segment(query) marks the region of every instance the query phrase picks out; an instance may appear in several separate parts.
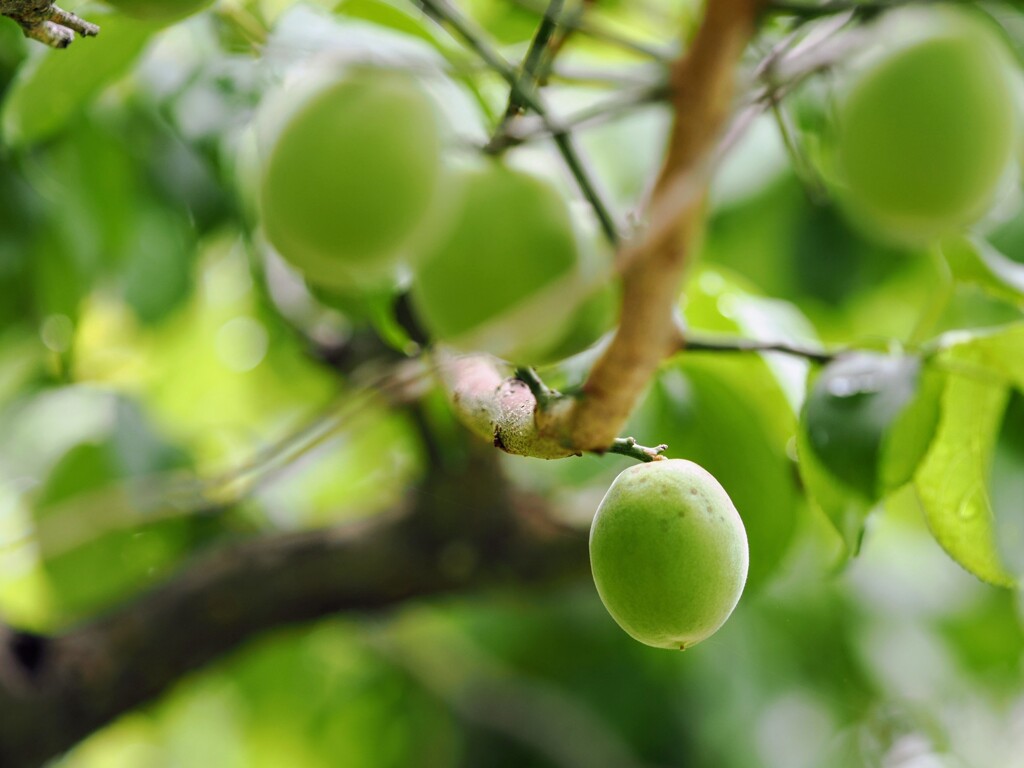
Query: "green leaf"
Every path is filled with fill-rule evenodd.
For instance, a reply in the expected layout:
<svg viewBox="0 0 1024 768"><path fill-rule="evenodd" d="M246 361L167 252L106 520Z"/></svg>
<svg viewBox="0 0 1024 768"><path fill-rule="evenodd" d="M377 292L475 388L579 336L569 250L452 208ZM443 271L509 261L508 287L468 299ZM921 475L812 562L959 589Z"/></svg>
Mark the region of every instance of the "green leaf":
<svg viewBox="0 0 1024 768"><path fill-rule="evenodd" d="M994 515L997 545L1002 562L1015 574L1024 574L1024 394L1019 390L1012 390L995 448L990 483L991 502Z"/></svg>
<svg viewBox="0 0 1024 768"><path fill-rule="evenodd" d="M993 448L1002 420L1008 397L1008 386L994 379L950 373L941 400L941 415L935 439L916 474L914 482L924 510L926 522L938 542L956 562L980 579L999 586L1015 586L1015 580L1002 563L996 547L993 512L988 485Z"/></svg>
<svg viewBox="0 0 1024 768"><path fill-rule="evenodd" d="M940 402L944 381L943 375L926 366L921 372L915 394L905 408L893 421L883 437L879 462L881 490L885 494L894 491L911 481L921 461L924 457L935 435L940 415Z"/></svg>
<svg viewBox="0 0 1024 768"><path fill-rule="evenodd" d="M952 368L962 372L1004 381L1024 390L1024 322L1018 322L992 329L965 333L951 334L954 343L946 345L939 357Z"/></svg>
<svg viewBox="0 0 1024 768"><path fill-rule="evenodd" d="M873 507L872 502L858 491L849 487L835 477L825 466L811 446L805 429L797 429L797 450L799 458L799 474L809 499L830 521L843 542L847 558L858 554L862 542L866 520Z"/></svg>
<svg viewBox="0 0 1024 768"><path fill-rule="evenodd" d="M408 3L393 3L386 0L342 0L335 9L335 13L346 17L368 21L378 26L389 28L423 40L435 47L441 48L440 36L436 34L436 25L430 24L424 15L411 12L413 6Z"/></svg>
<svg viewBox="0 0 1024 768"><path fill-rule="evenodd" d="M987 242L975 237L962 236L945 240L941 245L941 250L947 261L955 279L977 285L993 296L1018 305L1024 305L1024 266L1008 258Z"/></svg>
<svg viewBox="0 0 1024 768"><path fill-rule="evenodd" d="M149 486L155 474L180 469L189 463L183 453L154 436L137 407L126 401L117 401L110 433L95 441L81 442L70 449L51 470L34 503L34 515L45 568L58 606L70 617L92 611L150 583L185 554L192 541L194 524L205 524L197 518L152 519L153 501Z"/></svg>
<svg viewBox="0 0 1024 768"><path fill-rule="evenodd" d="M101 26L101 36L93 40L80 40L77 44L63 50L43 49L19 72L5 98L0 115L0 126L5 143L14 146L21 146L47 139L65 128L72 119L91 102L105 86L124 73L139 56L151 36L164 26L165 22L133 20L114 13L104 14L96 12L89 17Z"/></svg>
<svg viewBox="0 0 1024 768"><path fill-rule="evenodd" d="M176 212L156 206L138 205L129 221L132 230L126 243L126 260L122 272L124 298L131 305L139 319L145 323L154 324L165 318L187 298L192 285L191 273L195 251L192 231L187 221Z"/></svg>
<svg viewBox="0 0 1024 768"><path fill-rule="evenodd" d="M663 371L629 430L639 439L668 444L667 456L695 461L713 474L726 489L744 520L750 547L750 584L763 583L777 567L793 537L800 498L794 463L787 453L787 445L796 430L796 417L767 365L759 357L737 357L693 352L683 355L679 362Z"/></svg>
<svg viewBox="0 0 1024 768"><path fill-rule="evenodd" d="M894 357L875 353L857 352L839 358L825 367L815 381L806 401L803 418L808 444L828 472L872 503L880 497L880 464L887 431L913 400L920 379L921 363L917 357Z"/></svg>

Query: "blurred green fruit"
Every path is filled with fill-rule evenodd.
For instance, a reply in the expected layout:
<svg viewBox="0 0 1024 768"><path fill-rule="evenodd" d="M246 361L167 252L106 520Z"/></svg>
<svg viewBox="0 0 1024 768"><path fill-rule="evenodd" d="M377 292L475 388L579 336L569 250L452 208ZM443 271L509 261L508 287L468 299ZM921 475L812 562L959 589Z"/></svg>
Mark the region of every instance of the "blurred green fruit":
<svg viewBox="0 0 1024 768"><path fill-rule="evenodd" d="M626 469L615 480L598 508L590 533L590 558L595 585L606 608L623 630L638 641L654 647L684 650L710 636L728 619L742 594L748 571L748 548L745 528L727 493L712 475L692 462L676 459L640 464Z"/></svg>
<svg viewBox="0 0 1024 768"><path fill-rule="evenodd" d="M964 228L985 213L1013 156L1016 119L1010 83L1010 65L1003 41L990 29L968 13L947 8L920 8L893 15L890 28L896 38L880 58L857 75L839 111L838 161L848 203L870 226L902 240L928 240Z"/></svg>
<svg viewBox="0 0 1024 768"><path fill-rule="evenodd" d="M587 311L599 316L607 301L589 282L581 266L582 259L567 203L546 181L494 162L466 172L462 180L461 205L448 231L424 253L414 278L411 295L417 313L432 339L465 349L488 352L517 363L536 364L549 358L552 350L567 341L577 308L591 300L597 303Z"/></svg>
<svg viewBox="0 0 1024 768"><path fill-rule="evenodd" d="M442 175L440 131L433 104L414 79L400 72L359 69L305 96L298 96L299 105L272 100L267 108L275 113L269 119L279 119L279 110L285 114L272 139L261 180L260 201L264 228L269 242L311 282L342 289L377 282L392 273L404 249L416 238L436 198Z"/></svg>
<svg viewBox="0 0 1024 768"><path fill-rule="evenodd" d="M212 0L105 0L106 3L130 17L151 20L172 20L186 17L212 4Z"/></svg>

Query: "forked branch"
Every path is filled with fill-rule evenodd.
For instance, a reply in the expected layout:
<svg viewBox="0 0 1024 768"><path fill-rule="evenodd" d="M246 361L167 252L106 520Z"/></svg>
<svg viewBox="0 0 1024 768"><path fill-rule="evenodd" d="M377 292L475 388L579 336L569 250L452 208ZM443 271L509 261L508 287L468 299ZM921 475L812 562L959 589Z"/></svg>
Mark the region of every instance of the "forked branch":
<svg viewBox="0 0 1024 768"><path fill-rule="evenodd" d="M20 25L26 37L33 39L55 48L65 48L73 41L76 33L84 37L99 35L100 30L98 26L58 7L50 0L0 0L0 15L8 16Z"/></svg>
<svg viewBox="0 0 1024 768"><path fill-rule="evenodd" d="M459 372L447 378L458 411L474 429L513 453L549 458L609 450L660 363L682 346L682 334L676 320L678 294L703 215L709 166L732 111L738 60L754 33L762 5L760 0L708 0L704 19L686 53L673 64L670 73L670 101L676 114L667 152L647 213L647 229L618 252L623 291L620 321L612 341L592 369L579 396L558 398L541 409L528 386L515 379L503 380L494 365L482 358L468 358L449 370Z"/></svg>

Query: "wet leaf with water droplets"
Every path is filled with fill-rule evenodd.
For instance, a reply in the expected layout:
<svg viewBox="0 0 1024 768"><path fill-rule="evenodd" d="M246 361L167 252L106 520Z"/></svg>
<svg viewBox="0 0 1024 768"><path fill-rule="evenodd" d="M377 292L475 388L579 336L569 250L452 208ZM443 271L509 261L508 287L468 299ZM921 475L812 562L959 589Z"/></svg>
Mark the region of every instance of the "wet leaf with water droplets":
<svg viewBox="0 0 1024 768"><path fill-rule="evenodd" d="M961 566L982 580L1001 586L1013 586L1015 581L1002 562L997 549L992 504L987 484L995 439L999 432L1008 397L1007 387L998 380L955 374L948 375L941 401L941 416L936 436L915 477L915 484L924 509L926 521L937 541Z"/></svg>

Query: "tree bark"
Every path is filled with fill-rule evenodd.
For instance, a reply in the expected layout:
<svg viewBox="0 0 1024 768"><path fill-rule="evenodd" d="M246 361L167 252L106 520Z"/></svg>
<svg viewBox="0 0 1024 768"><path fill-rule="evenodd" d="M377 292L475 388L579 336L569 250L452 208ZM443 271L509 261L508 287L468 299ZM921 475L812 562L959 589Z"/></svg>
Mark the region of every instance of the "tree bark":
<svg viewBox="0 0 1024 768"><path fill-rule="evenodd" d="M65 48L73 41L76 32L82 36L95 36L99 34L99 27L53 4L52 0L0 0L0 14L11 18L21 26L25 36L55 48Z"/></svg>
<svg viewBox="0 0 1024 768"><path fill-rule="evenodd" d="M344 612L381 611L406 601L438 595L478 591L501 583L542 584L588 572L586 538L581 531L568 532L543 523L545 512L539 500L517 497L499 475L492 450L481 446L459 473L436 473L415 495L413 509L330 530L269 535L226 545L207 553L162 586L105 615L52 638L0 628L0 767L23 768L40 765L123 713L157 697L182 676L226 654L251 637L274 628Z"/></svg>
<svg viewBox="0 0 1024 768"><path fill-rule="evenodd" d="M666 156L648 208L646 228L637 241L621 249L618 259L623 288L619 325L608 347L592 368L579 395L541 404L512 379L503 381L488 360L460 361L460 369L471 369L473 377L448 376L448 389L463 420L479 433L504 438L496 445L517 454L551 459L583 452L603 453L610 449L661 362L684 346L677 320L679 292L704 215L704 198L716 147L731 115L739 60L755 30L763 0L707 0L704 18L687 52L674 63L670 72L671 102L676 114ZM513 442L504 441L505 434L515 437Z"/></svg>

